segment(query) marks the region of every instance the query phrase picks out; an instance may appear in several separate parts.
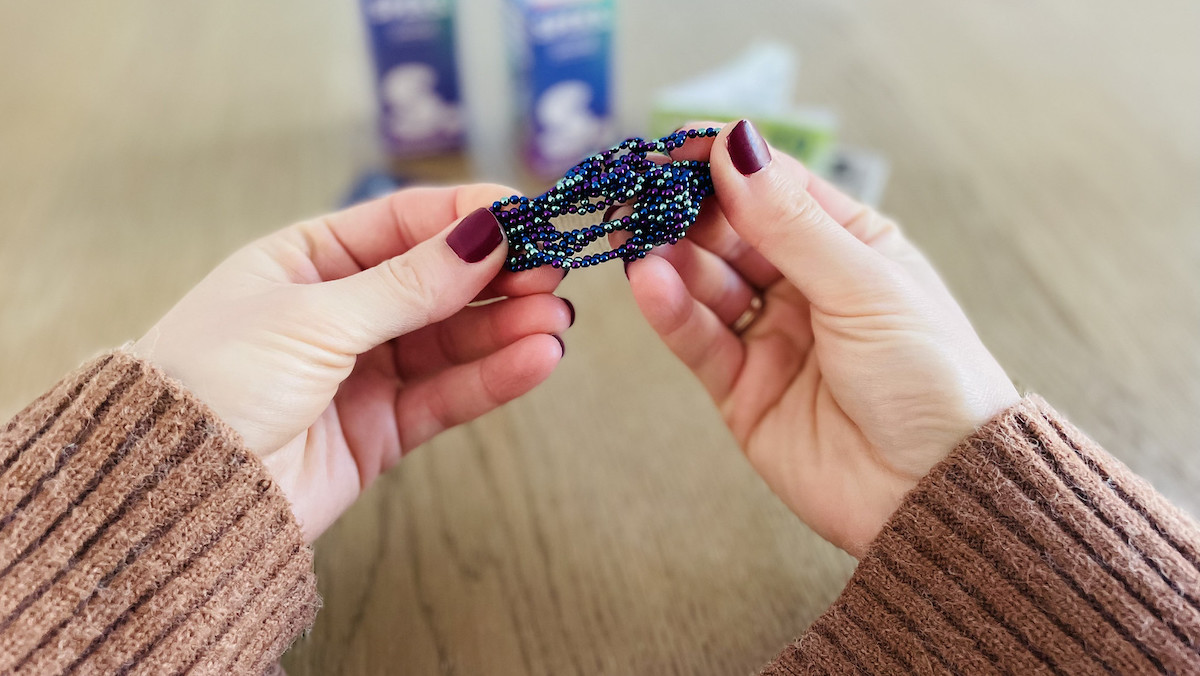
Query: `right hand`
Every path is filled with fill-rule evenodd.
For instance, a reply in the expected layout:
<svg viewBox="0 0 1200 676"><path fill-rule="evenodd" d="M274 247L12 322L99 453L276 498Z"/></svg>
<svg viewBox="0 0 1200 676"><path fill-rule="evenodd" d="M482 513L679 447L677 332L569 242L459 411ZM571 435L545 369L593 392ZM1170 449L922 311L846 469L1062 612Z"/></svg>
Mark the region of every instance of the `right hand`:
<svg viewBox="0 0 1200 676"><path fill-rule="evenodd" d="M851 200L790 157L769 149L749 122L726 126L715 139L694 139L672 154L677 159L710 160L716 191L686 239L627 266L635 301L653 328L707 388L749 461L786 505L821 536L860 558L909 490L967 435L1021 399L1011 382L981 341L932 267L891 220ZM741 336L730 329L758 294L765 300L761 315Z"/></svg>

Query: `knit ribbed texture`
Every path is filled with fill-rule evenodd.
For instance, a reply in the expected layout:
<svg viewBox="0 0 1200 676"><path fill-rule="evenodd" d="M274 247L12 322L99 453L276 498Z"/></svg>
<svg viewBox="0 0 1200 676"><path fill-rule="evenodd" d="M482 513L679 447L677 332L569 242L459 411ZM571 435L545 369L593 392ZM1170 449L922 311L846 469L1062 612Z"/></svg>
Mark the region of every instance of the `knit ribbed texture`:
<svg viewBox="0 0 1200 676"><path fill-rule="evenodd" d="M310 625L319 606L310 554L285 498L261 464L205 406L154 367L118 351L94 361L66 378L0 430L0 673L47 674L80 673L133 674L216 673L254 674L266 672L297 635Z"/></svg>
<svg viewBox="0 0 1200 676"><path fill-rule="evenodd" d="M865 556L839 600L762 673L767 675L832 673L1199 674L1200 666L1200 527L1061 417L1043 401L1032 396L985 426L961 445L911 492Z"/></svg>
<svg viewBox="0 0 1200 676"><path fill-rule="evenodd" d="M311 558L286 499L261 464L203 404L151 366L119 351L98 359L59 383L0 430L0 673L265 674L299 633L310 625L318 608ZM1200 674L1200 527L1037 398L1028 398L971 436L912 491L872 546L838 601L766 669L763 674L854 673L1159 673Z"/></svg>

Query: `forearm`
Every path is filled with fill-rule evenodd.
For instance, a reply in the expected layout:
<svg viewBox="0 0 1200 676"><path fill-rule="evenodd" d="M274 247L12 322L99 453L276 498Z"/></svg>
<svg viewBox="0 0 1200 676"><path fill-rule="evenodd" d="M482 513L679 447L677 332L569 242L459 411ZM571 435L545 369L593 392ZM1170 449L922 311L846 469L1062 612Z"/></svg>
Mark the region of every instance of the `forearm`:
<svg viewBox="0 0 1200 676"><path fill-rule="evenodd" d="M1196 523L1037 398L1028 398L971 436L913 490L870 549L837 603L763 672L769 674L864 671L875 673L953 672L1064 673L1200 672L1200 531Z"/></svg>
<svg viewBox="0 0 1200 676"><path fill-rule="evenodd" d="M119 351L83 367L9 422L0 435L0 671L25 673L96 672L172 673L181 671L254 673L263 671L311 621L318 606L310 550L305 546L286 500L260 463L202 403L151 366Z"/></svg>

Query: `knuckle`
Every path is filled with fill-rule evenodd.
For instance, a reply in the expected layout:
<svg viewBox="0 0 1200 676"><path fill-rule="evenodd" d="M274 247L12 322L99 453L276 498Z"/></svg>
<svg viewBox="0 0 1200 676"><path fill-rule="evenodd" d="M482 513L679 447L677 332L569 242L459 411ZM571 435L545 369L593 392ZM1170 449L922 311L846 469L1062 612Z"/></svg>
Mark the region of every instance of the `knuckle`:
<svg viewBox="0 0 1200 676"><path fill-rule="evenodd" d="M399 256L388 260L381 267L388 292L393 295L399 304L424 317L436 301L436 286L434 282L421 266L415 264L406 256Z"/></svg>
<svg viewBox="0 0 1200 676"><path fill-rule="evenodd" d="M782 232L788 233L805 232L824 223L828 218L824 211L812 196L802 187L788 183L780 188L779 199L775 200L767 217Z"/></svg>
<svg viewBox="0 0 1200 676"><path fill-rule="evenodd" d="M772 201L775 207L796 215L807 214L815 206L815 202L807 190L807 181L789 172L783 171L778 171L771 174L770 189L775 197Z"/></svg>
<svg viewBox="0 0 1200 676"><path fill-rule="evenodd" d="M885 258L881 263L876 274L876 280L880 286L896 290L899 295L903 296L911 293L915 290L912 277L908 270L899 262Z"/></svg>
<svg viewBox="0 0 1200 676"><path fill-rule="evenodd" d="M878 230L885 235L894 234L902 234L902 229L896 220L879 212L872 209L871 212L879 220Z"/></svg>
<svg viewBox="0 0 1200 676"><path fill-rule="evenodd" d="M692 317L695 311L695 306L691 299L685 296L680 296L676 301L665 306L660 321L659 332L666 337L674 339L682 346L694 345L693 336L689 330Z"/></svg>
<svg viewBox="0 0 1200 676"><path fill-rule="evenodd" d="M827 219L827 215L814 198L805 191L800 191L800 195L795 198L791 212L793 225L798 228L811 228Z"/></svg>
<svg viewBox="0 0 1200 676"><path fill-rule="evenodd" d="M860 240L871 246L876 246L903 234L899 225L892 219L869 207L865 207L847 222L845 227Z"/></svg>

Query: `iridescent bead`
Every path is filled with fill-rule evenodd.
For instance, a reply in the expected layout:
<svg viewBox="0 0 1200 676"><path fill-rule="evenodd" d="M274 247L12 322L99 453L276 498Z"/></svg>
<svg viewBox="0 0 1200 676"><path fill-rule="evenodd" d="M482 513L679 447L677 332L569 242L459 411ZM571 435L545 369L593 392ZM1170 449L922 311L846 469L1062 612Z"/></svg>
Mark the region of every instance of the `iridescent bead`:
<svg viewBox="0 0 1200 676"><path fill-rule="evenodd" d="M681 147L690 139L717 136L717 129L680 130L658 140L628 139L607 150L589 157L564 174L554 188L538 197L513 196L494 203L492 207L509 239L511 252L506 265L511 270L525 270L544 265L560 268L588 267L618 258L628 261L643 257L655 246L674 243L684 236L699 214L702 201L714 191L707 162L691 160L657 164L646 157L650 153L664 153ZM589 215L607 212L610 206L627 204L633 212L619 219L591 224L568 232L559 231L551 221L565 215ZM604 236L619 231L629 231L631 238L614 249L584 254L585 250Z"/></svg>

